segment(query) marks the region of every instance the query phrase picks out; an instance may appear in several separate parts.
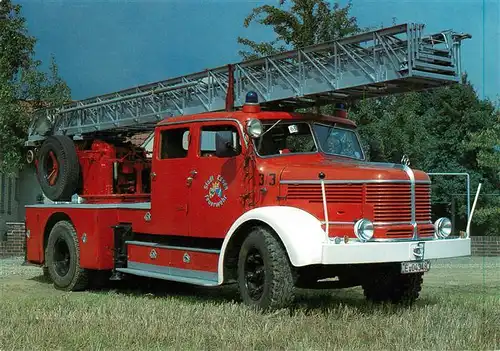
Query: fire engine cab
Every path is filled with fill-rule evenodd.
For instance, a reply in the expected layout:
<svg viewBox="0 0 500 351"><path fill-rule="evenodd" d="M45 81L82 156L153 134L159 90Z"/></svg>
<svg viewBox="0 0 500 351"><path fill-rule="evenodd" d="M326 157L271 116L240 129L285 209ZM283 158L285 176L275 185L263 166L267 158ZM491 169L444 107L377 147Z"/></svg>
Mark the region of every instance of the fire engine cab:
<svg viewBox="0 0 500 351"><path fill-rule="evenodd" d="M36 152L37 174L44 194L54 202L26 206L26 260L42 266L57 288L70 291L86 289L99 272L106 272L112 280L134 275L207 286L236 283L244 303L263 309L285 307L293 301L295 288L342 288L361 285L368 300L411 303L418 297L424 272L429 271L431 259L470 255L470 236L451 237L451 221L446 218L431 221L431 183L428 174L403 164L368 162L354 124L341 106L335 116L263 109L259 101L265 93L248 90L241 108L168 117L155 124L152 154L128 142L126 133L115 124L115 133L86 132L82 127L92 116L87 113L78 121L63 128L80 128L81 133L45 133ZM237 78L229 71L230 81L226 94L241 92L241 87L230 86ZM73 114L80 107L76 105L66 110ZM99 106L97 99L89 108Z"/></svg>

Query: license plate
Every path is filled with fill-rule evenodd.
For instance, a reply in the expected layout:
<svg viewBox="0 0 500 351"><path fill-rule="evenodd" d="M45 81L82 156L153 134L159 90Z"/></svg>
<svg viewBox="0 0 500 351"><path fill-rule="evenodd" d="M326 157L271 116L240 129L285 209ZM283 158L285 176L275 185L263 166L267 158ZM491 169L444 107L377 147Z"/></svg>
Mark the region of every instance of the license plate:
<svg viewBox="0 0 500 351"><path fill-rule="evenodd" d="M430 270L430 265L431 265L429 260L426 260L422 261L417 261L401 262L401 273L403 274L407 274L421 272L426 272Z"/></svg>

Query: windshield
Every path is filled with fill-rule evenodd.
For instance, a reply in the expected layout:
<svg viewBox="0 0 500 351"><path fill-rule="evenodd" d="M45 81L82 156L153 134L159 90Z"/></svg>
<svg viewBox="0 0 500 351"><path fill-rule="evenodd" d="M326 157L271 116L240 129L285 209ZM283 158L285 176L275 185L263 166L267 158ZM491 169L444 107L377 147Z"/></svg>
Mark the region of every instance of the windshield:
<svg viewBox="0 0 500 351"><path fill-rule="evenodd" d="M266 156L289 153L295 153L316 152L317 148L315 143L309 123L303 122L291 123L279 122L274 124L264 125L264 132L263 136L255 141L258 153L262 156Z"/></svg>
<svg viewBox="0 0 500 351"><path fill-rule="evenodd" d="M254 140L255 146L259 155L266 156L285 154L308 153L313 153L318 151L318 147L326 154L338 155L363 160L363 154L356 134L353 130L341 128L334 125L305 122L299 122L279 121L274 123L264 124L264 132L262 137Z"/></svg>
<svg viewBox="0 0 500 351"><path fill-rule="evenodd" d="M353 130L341 128L334 125L330 125L314 123L313 128L317 138L319 146L324 153L329 154L343 156L363 160L363 154L356 134Z"/></svg>

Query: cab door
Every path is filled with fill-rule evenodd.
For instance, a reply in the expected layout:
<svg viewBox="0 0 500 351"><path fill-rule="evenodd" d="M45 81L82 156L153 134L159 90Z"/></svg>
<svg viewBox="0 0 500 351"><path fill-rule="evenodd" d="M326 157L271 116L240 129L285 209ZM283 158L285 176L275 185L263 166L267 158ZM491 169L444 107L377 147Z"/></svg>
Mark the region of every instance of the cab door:
<svg viewBox="0 0 500 351"><path fill-rule="evenodd" d="M152 203L151 218L151 222L154 234L183 235L189 235L189 230L188 213L189 209L188 205L190 193L190 185L189 180L191 173L194 154L193 155L191 144L191 131L189 126L169 126L158 130L155 136L155 152L153 156L153 165L151 178L152 190L151 199Z"/></svg>
<svg viewBox="0 0 500 351"><path fill-rule="evenodd" d="M228 121L222 122L207 122L199 125L196 130L196 147L194 167L195 175L192 185L189 206L190 235L198 237L223 238L233 223L244 211L242 196L245 192L243 163L244 159L242 147L243 145L241 131L237 123ZM215 136L218 131L231 131L235 145L239 145L231 155L224 157L216 157Z"/></svg>

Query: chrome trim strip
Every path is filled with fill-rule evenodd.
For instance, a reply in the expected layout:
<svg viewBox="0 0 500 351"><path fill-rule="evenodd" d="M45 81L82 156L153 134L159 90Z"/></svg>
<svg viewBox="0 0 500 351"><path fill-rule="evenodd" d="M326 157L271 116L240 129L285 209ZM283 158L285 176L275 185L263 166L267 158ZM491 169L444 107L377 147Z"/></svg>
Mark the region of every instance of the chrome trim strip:
<svg viewBox="0 0 500 351"><path fill-rule="evenodd" d="M83 203L61 202L58 203L44 204L27 205L24 207L35 208L67 208L90 209L130 209L151 210L151 202L131 203L111 203L89 204Z"/></svg>
<svg viewBox="0 0 500 351"><path fill-rule="evenodd" d="M329 227L328 208L327 203L326 192L324 184L324 180L325 179L321 178L321 182L322 198L323 206L326 228L325 227L326 240L328 240L329 234Z"/></svg>
<svg viewBox="0 0 500 351"><path fill-rule="evenodd" d="M148 271L152 272L172 275L181 277L213 281L217 282L218 278L218 272L211 272L178 268L167 266L162 266L132 261L127 261L127 268Z"/></svg>
<svg viewBox="0 0 500 351"><path fill-rule="evenodd" d="M424 238L417 239L413 238L396 238L392 239L388 238L380 238L372 240L370 241L377 242L402 242L427 241L438 240L433 237L428 237Z"/></svg>
<svg viewBox="0 0 500 351"><path fill-rule="evenodd" d="M387 238L369 239L371 240L364 242L358 240L360 239L353 238L349 238L349 243L352 242L367 244L371 243L384 242L410 242L431 241L438 241L451 240L447 238L445 239L437 239L434 237L426 237L424 238L417 239L411 238ZM335 245L339 245L335 243L334 237L330 237L330 244ZM451 238L454 240L458 240L458 238Z"/></svg>
<svg viewBox="0 0 500 351"><path fill-rule="evenodd" d="M313 155L319 153L317 152L296 152L292 153L276 154L269 155L265 156L261 156L257 154L257 151L256 154L260 159L266 159L278 157L291 157L296 156ZM256 147L254 144L254 149L256 149Z"/></svg>
<svg viewBox="0 0 500 351"><path fill-rule="evenodd" d="M329 221L328 224L331 225L354 225L355 222L353 221L354 222L349 222L333 221ZM324 221L320 221L321 225L325 225L327 223Z"/></svg>
<svg viewBox="0 0 500 351"><path fill-rule="evenodd" d="M394 184L398 183L407 184L431 184L431 181L416 180L418 181L412 180L400 180L378 179L371 179L367 180L325 180L324 183L327 184L374 184L389 183ZM321 184L320 180L314 180L281 180L279 184Z"/></svg>
<svg viewBox="0 0 500 351"><path fill-rule="evenodd" d="M410 183L411 203L411 224L413 227L413 239L417 239L418 235L417 225L416 218L416 198L415 175L413 171L409 166L403 165L403 169L407 174L410 179Z"/></svg>
<svg viewBox="0 0 500 351"><path fill-rule="evenodd" d="M376 226L386 226L405 225L412 225L412 223L410 222L374 222L372 223ZM335 221L331 221L330 220L329 225L354 225L355 221L349 222ZM417 225L433 224L432 223L431 221L419 221L421 222L416 221ZM320 222L322 225L326 224L325 220Z"/></svg>
<svg viewBox="0 0 500 351"><path fill-rule="evenodd" d="M125 241L125 244L130 245L143 246L162 249L166 249L179 250L187 251L200 252L207 253L220 254L220 250L212 249L208 249L196 248L188 247L176 246L164 245L156 243L151 242L135 241Z"/></svg>
<svg viewBox="0 0 500 351"><path fill-rule="evenodd" d="M374 225L382 226L401 225L412 225L412 222L374 222ZM429 221L422 221L418 222L417 220L416 224L418 225L433 224Z"/></svg>
<svg viewBox="0 0 500 351"><path fill-rule="evenodd" d="M128 268L116 268L117 271L130 274L160 279L176 281L197 285L212 286L218 285L218 273L175 268L166 266L160 266L138 262L128 261Z"/></svg>

